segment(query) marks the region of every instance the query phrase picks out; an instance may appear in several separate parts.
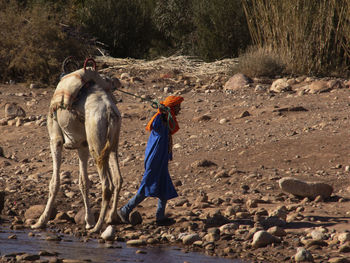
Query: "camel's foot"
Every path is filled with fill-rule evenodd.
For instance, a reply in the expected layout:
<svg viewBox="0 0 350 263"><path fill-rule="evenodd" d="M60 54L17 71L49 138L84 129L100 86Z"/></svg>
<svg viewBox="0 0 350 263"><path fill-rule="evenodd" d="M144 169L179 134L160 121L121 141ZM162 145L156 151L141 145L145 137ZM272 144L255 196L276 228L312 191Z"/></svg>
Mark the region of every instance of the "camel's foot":
<svg viewBox="0 0 350 263"><path fill-rule="evenodd" d="M99 233L102 227L101 226L97 226L96 224L96 226L88 231L90 234Z"/></svg>
<svg viewBox="0 0 350 263"><path fill-rule="evenodd" d="M86 227L85 225L86 230L91 230L95 225L96 224L92 224L86 223Z"/></svg>
<svg viewBox="0 0 350 263"><path fill-rule="evenodd" d="M33 225L31 225L32 230L33 229L42 229L46 227L46 224L39 221L35 224Z"/></svg>
<svg viewBox="0 0 350 263"><path fill-rule="evenodd" d="M108 217L107 217L105 222L107 223L105 224L112 225L116 224L118 223L118 219L119 219L117 214L109 214Z"/></svg>

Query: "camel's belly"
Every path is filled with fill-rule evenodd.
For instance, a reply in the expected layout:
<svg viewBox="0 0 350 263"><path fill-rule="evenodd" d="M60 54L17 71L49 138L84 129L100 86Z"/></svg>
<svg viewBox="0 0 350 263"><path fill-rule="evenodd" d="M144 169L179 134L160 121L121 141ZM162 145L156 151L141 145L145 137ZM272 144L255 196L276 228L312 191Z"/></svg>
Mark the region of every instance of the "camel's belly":
<svg viewBox="0 0 350 263"><path fill-rule="evenodd" d="M86 143L86 135L84 123L82 119L76 113L66 110L62 109L57 111L57 120L60 127L62 131L62 133L64 137L64 147L68 149L74 149L78 148L84 143Z"/></svg>

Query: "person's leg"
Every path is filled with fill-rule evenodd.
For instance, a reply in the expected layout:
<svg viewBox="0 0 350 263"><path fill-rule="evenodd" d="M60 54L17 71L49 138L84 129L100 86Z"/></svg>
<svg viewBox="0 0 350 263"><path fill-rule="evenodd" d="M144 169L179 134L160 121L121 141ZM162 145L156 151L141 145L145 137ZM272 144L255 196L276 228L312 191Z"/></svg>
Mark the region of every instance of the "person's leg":
<svg viewBox="0 0 350 263"><path fill-rule="evenodd" d="M167 200L164 200L158 199L158 205L156 213L156 220L159 221L164 219L165 217L165 211Z"/></svg>
<svg viewBox="0 0 350 263"><path fill-rule="evenodd" d="M122 221L123 222L125 223L129 221L129 215L132 210L146 198L145 195L143 188L142 190L137 192L137 194L130 199L128 203L121 208L118 212L118 214Z"/></svg>

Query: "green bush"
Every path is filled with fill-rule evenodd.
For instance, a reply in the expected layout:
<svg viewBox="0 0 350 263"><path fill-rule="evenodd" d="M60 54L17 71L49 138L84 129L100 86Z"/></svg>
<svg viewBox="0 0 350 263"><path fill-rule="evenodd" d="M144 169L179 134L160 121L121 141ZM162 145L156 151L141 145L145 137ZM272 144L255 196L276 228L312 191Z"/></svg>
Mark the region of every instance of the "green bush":
<svg viewBox="0 0 350 263"><path fill-rule="evenodd" d="M49 12L49 8L41 5L35 5L31 8L26 8L20 7L13 1L1 1L0 6L0 26L1 30L0 35L0 58L2 62L0 66L0 71L1 79L5 80L14 79L18 81L27 81L36 80L41 82L55 84L60 73L61 64L65 57L72 55L78 58L84 57L88 53L88 48L80 43L78 39L69 38L62 30L58 22L58 18Z"/></svg>
<svg viewBox="0 0 350 263"><path fill-rule="evenodd" d="M112 56L117 57L141 57L149 51L152 34L152 28L148 5L141 0L86 0L82 6L77 9L77 19L84 29L90 34L96 37L101 42L109 46L109 50Z"/></svg>
<svg viewBox="0 0 350 263"><path fill-rule="evenodd" d="M193 36L194 30L192 0L157 0L152 15L152 20L156 30L158 38L158 45L154 46L155 50L161 48L160 52L167 54L171 54L175 53L185 55L192 55L194 52L194 41Z"/></svg>
<svg viewBox="0 0 350 263"><path fill-rule="evenodd" d="M202 58L210 61L227 57L237 57L240 50L244 50L250 42L250 37L242 5L241 4L241 0L193 0L193 10L195 31L196 49L196 55Z"/></svg>

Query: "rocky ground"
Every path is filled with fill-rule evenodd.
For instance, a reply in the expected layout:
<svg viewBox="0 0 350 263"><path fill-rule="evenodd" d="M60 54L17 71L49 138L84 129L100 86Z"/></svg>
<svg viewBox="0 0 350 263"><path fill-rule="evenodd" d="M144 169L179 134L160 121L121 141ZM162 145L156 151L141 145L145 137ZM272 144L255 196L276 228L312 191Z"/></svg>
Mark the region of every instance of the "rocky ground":
<svg viewBox="0 0 350 263"><path fill-rule="evenodd" d="M183 59L177 64L175 58L150 64L145 62L110 59L97 64L103 73L119 77L124 85L123 90L145 98L160 100L171 94L181 94L185 99L182 105L182 111L178 118L180 129L174 137L174 159L168 166L180 197L169 202L167 212L176 222L169 226L156 226L155 221L156 199L149 198L136 209L142 218L142 224L136 212L133 218L134 225L117 225L116 238L137 245L166 243L223 257L240 258L254 262L350 262L349 199L350 144L349 121L350 96L349 81L341 79L318 79L307 77L280 79L257 79L249 80L239 75L227 82L233 74L227 69L229 64L207 64ZM6 194L1 216L3 225L9 225L15 229L27 228L36 215L33 206L46 204L52 167L46 123L46 115L54 88L30 86L26 84L0 84L0 189ZM120 205L124 204L136 192L142 177L144 152L148 135L144 128L154 111L149 103L116 90L117 105L123 117L119 156L124 183L122 188ZM57 215L48 225L49 231L79 236L86 239L87 235L78 213L83 206L78 186L78 160L76 151L64 150L61 178L63 183L56 204ZM93 183L90 196L92 205L98 211L101 198L99 179L92 160L90 160L89 176ZM21 108L15 113L21 117L11 118L10 103L15 103ZM319 189L308 182L320 183L334 191L328 194L324 187ZM285 178L297 179L308 185L295 188L296 182ZM287 180L291 185L281 190L281 179Z"/></svg>

